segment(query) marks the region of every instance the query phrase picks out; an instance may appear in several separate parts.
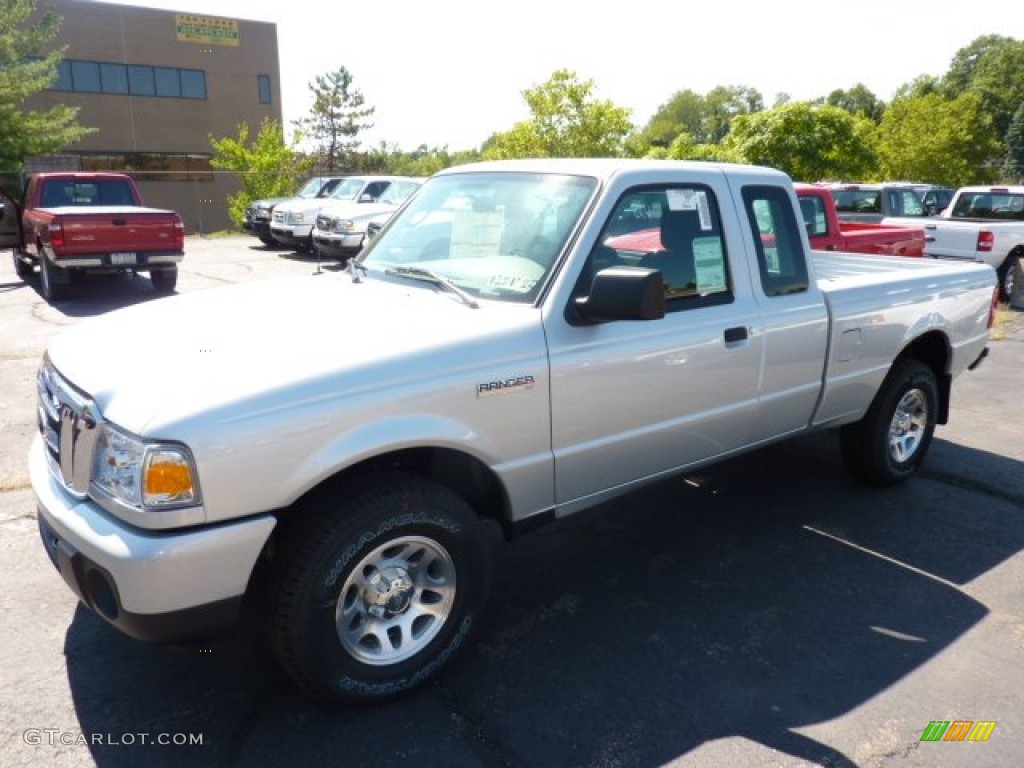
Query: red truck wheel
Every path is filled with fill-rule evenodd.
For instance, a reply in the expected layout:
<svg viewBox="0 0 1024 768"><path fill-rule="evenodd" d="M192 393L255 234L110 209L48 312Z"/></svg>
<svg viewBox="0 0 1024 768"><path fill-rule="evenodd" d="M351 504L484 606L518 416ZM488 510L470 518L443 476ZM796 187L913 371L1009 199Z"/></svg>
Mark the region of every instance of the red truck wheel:
<svg viewBox="0 0 1024 768"><path fill-rule="evenodd" d="M176 264L168 268L154 268L150 270L150 277L156 292L160 294L169 294L173 292L175 288L178 274Z"/></svg>
<svg viewBox="0 0 1024 768"><path fill-rule="evenodd" d="M66 283L58 281L56 274L56 269L43 254L40 259L40 280L41 292L44 299L48 301L53 301L63 298L66 293L67 285Z"/></svg>
<svg viewBox="0 0 1024 768"><path fill-rule="evenodd" d="M23 280L29 279L35 270L31 262L25 260L24 255L19 249L12 249L13 263L16 275Z"/></svg>

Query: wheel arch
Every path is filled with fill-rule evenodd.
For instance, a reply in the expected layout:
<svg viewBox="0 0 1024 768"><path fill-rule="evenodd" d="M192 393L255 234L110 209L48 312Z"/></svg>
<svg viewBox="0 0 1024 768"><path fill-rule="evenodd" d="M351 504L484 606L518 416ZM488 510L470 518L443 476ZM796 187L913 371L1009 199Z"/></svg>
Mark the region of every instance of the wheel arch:
<svg viewBox="0 0 1024 768"><path fill-rule="evenodd" d="M932 370L936 380L939 396L936 418L937 424L944 424L948 422L952 376L950 372L951 347L947 335L939 330L932 330L916 338L901 350L896 359L915 359L926 365Z"/></svg>
<svg viewBox="0 0 1024 768"><path fill-rule="evenodd" d="M375 473L384 474L390 471L405 471L433 480L461 497L481 519L492 521L500 526L504 535L509 539L513 534L509 514L510 502L507 490L497 473L478 458L464 451L444 446L422 446L397 449L378 454L346 467L326 478L309 490L278 515L280 531L286 529L313 497L336 492L354 478Z"/></svg>

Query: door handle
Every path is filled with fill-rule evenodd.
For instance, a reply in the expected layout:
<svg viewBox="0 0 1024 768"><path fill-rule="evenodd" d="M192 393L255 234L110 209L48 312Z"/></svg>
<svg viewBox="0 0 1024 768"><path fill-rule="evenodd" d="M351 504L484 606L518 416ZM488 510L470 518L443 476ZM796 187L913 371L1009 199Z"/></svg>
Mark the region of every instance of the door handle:
<svg viewBox="0 0 1024 768"><path fill-rule="evenodd" d="M727 344L742 341L748 339L748 329L744 326L729 328L724 330L724 339Z"/></svg>

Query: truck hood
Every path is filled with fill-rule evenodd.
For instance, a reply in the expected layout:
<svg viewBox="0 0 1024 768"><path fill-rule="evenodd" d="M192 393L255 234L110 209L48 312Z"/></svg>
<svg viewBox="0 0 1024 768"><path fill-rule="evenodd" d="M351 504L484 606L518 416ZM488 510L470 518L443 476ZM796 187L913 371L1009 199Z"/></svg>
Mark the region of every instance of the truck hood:
<svg viewBox="0 0 1024 768"><path fill-rule="evenodd" d="M535 355L540 326L540 314L528 306L484 301L478 310L430 284L370 277L356 284L346 275L322 275L242 284L158 300L86 320L56 337L48 349L49 360L63 377L94 400L104 418L142 436L163 437L182 421L200 419L225 409L239 415L288 402L298 403L386 387L389 382L406 382L412 370L424 375L442 364L476 366L484 358L498 362L502 339L519 338L505 349L514 357L521 343Z"/></svg>

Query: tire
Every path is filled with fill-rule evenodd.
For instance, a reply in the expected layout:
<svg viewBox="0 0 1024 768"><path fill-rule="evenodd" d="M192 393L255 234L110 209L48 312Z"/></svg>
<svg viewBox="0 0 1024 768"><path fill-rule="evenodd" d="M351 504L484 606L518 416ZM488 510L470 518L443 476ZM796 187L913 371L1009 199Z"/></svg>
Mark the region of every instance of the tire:
<svg viewBox="0 0 1024 768"><path fill-rule="evenodd" d="M1014 252L1008 256L1001 266L997 270L999 292L999 300L1003 302L1010 302L1016 286L1019 291L1018 281L1022 280L1020 261L1021 253Z"/></svg>
<svg viewBox="0 0 1024 768"><path fill-rule="evenodd" d="M936 379L932 369L917 360L902 359L895 362L865 415L859 422L843 426L840 433L841 453L846 466L858 479L871 485L886 486L897 484L913 474L927 452L933 436L939 400Z"/></svg>
<svg viewBox="0 0 1024 768"><path fill-rule="evenodd" d="M274 238L269 235L260 235L259 238L260 242L266 246L272 248L277 248L278 246L277 242Z"/></svg>
<svg viewBox="0 0 1024 768"><path fill-rule="evenodd" d="M25 260L23 253L16 248L12 250L13 265L16 275L21 279L26 280L30 278L34 272L34 268L31 262Z"/></svg>
<svg viewBox="0 0 1024 768"><path fill-rule="evenodd" d="M270 639L277 660L301 689L331 703L364 704L385 700L420 685L438 673L466 643L478 623L488 595L491 572L481 522L463 500L440 485L408 473L370 474L308 504L303 518L285 535L275 561L271 584Z"/></svg>
<svg viewBox="0 0 1024 768"><path fill-rule="evenodd" d="M66 294L67 285L57 281L55 273L56 269L51 263L45 254L40 253L40 286L42 295L45 300L49 302L63 298Z"/></svg>
<svg viewBox="0 0 1024 768"><path fill-rule="evenodd" d="M157 293L163 295L170 294L174 292L178 275L178 270L176 264L168 268L152 268L150 271L150 278Z"/></svg>

